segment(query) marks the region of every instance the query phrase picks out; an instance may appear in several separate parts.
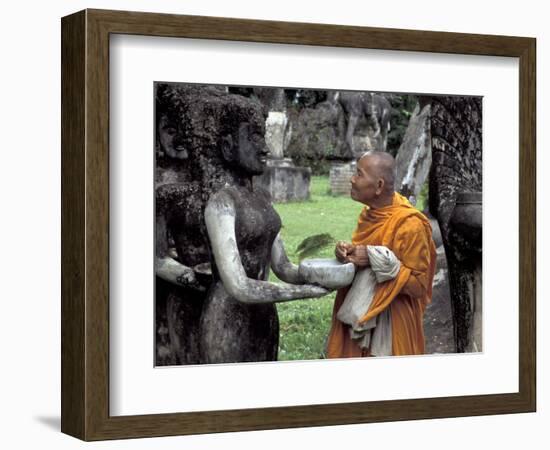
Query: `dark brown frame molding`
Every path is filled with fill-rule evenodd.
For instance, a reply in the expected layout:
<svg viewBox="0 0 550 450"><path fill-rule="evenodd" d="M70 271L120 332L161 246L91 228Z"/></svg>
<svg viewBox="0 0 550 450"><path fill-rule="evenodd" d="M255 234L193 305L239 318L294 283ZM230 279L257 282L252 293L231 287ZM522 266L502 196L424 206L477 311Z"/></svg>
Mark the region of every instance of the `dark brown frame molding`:
<svg viewBox="0 0 550 450"><path fill-rule="evenodd" d="M344 26L99 10L86 10L62 18L62 363L62 409L61 428L63 432L85 440L128 438L315 426L527 412L536 410L536 40L532 38ZM238 410L127 416L109 416L109 96L109 34L123 34L342 47L513 57L519 58L520 119L519 150L520 191L519 218L519 393L299 406Z"/></svg>

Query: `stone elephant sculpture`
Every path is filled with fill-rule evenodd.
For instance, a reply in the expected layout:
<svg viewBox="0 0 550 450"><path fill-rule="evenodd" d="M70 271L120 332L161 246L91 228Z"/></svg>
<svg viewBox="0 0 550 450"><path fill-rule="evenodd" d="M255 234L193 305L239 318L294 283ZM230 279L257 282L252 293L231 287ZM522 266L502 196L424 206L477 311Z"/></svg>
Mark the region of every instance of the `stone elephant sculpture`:
<svg viewBox="0 0 550 450"><path fill-rule="evenodd" d="M344 129L344 140L350 156L356 158L365 151L371 150L386 151L387 145L387 139L390 128L391 104L384 96L370 92L360 92L336 91L329 94L329 100L340 104L343 110L345 122ZM366 136L363 142L358 144L354 142L354 137L358 129L362 122L366 127Z"/></svg>
<svg viewBox="0 0 550 450"><path fill-rule="evenodd" d="M482 225L482 205L481 201L482 181L482 105L480 97L458 97L442 96L422 98L423 103L431 103L431 127L432 161L429 177L429 210L437 219L440 227L448 265L455 340L457 352L482 351L481 314Z"/></svg>

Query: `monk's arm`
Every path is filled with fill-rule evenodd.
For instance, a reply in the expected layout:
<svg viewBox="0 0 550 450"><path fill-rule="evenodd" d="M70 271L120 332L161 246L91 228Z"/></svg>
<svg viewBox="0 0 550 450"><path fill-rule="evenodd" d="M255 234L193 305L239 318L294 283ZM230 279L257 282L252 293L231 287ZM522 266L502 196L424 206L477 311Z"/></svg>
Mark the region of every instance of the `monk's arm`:
<svg viewBox="0 0 550 450"><path fill-rule="evenodd" d="M431 233L428 237L424 225L418 219L414 218L403 225L403 229L398 231L396 238L397 245L393 249L383 246L368 246L358 245L355 250L356 258L353 262L360 267L370 266L376 275L378 282L382 282L394 278L401 272L401 268L407 268L409 275L400 291L414 298L424 298L427 293L427 277L429 262Z"/></svg>
<svg viewBox="0 0 550 450"><path fill-rule="evenodd" d="M405 222L403 226L404 230L400 231L396 239L399 243L398 248L398 256L403 266L410 269L410 275L407 280L401 291L413 298L424 298L428 292L430 259L431 257L431 229L429 233L423 224L416 218L411 218Z"/></svg>
<svg viewBox="0 0 550 450"><path fill-rule="evenodd" d="M402 288L401 292L408 295L413 298L423 298L426 296L427 290L418 279L419 275L416 275L412 272L403 288Z"/></svg>

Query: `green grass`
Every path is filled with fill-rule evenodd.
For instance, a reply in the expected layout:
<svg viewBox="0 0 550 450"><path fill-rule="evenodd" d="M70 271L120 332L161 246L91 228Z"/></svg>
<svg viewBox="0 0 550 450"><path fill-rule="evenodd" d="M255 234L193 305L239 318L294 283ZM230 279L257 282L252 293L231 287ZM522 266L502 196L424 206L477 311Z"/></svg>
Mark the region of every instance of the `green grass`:
<svg viewBox="0 0 550 450"><path fill-rule="evenodd" d="M275 207L281 217L283 225L281 232L287 253L292 262L298 263L296 248L301 241L310 236L317 234L328 233L336 240L345 240L350 241L352 232L355 228L362 205L345 196L332 196L329 192L328 176L313 176L310 185L311 200L304 202L276 204ZM322 298L302 300L277 304L280 322L279 360L302 360L323 358L326 340L330 327L335 292ZM318 253L315 257L332 258L334 254L334 247L330 246ZM272 273L270 279L277 281Z"/></svg>

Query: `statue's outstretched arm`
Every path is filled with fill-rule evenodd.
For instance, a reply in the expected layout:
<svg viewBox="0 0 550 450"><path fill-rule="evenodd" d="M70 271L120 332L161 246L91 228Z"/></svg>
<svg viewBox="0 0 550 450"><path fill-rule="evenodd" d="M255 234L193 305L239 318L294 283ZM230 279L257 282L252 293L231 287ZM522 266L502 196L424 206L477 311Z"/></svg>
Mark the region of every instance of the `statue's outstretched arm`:
<svg viewBox="0 0 550 450"><path fill-rule="evenodd" d="M194 271L191 267L185 266L170 256L168 250L166 222L163 216L158 216L156 223L156 243L155 274L164 280L176 285L191 288L200 291L204 291L207 289L198 282Z"/></svg>
<svg viewBox="0 0 550 450"><path fill-rule="evenodd" d="M323 296L328 293L327 289L318 286L305 284L297 285L279 284L253 279L248 277L242 264L236 240L235 225L235 208L232 198L222 191L214 195L209 201L205 210L205 221L216 266L224 287L229 294L240 302L252 304L270 303Z"/></svg>
<svg viewBox="0 0 550 450"><path fill-rule="evenodd" d="M307 282L301 274L299 274L298 267L290 262L286 253L283 241L279 233L275 239L272 246L271 257L271 267L276 276L280 279L289 283L296 284L303 284Z"/></svg>

